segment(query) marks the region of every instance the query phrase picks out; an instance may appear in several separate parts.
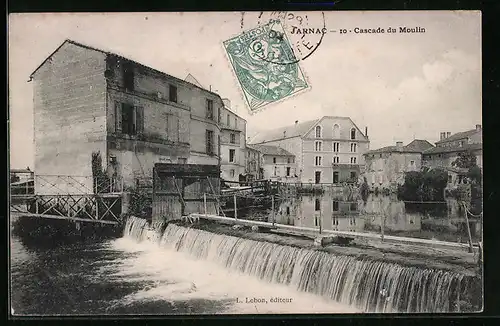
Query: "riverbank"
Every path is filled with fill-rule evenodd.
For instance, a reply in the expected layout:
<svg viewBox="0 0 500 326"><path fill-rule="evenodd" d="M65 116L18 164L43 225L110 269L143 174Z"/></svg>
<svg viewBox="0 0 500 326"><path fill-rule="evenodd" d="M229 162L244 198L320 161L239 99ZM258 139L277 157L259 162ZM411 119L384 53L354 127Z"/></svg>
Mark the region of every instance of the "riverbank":
<svg viewBox="0 0 500 326"><path fill-rule="evenodd" d="M399 243L383 242L379 239L354 239L348 246L331 244L323 247L317 247L312 238L301 235L294 235L289 232L285 233L278 233L272 230L261 229L257 233L248 226L241 226L237 228L212 221L202 220L194 224L188 224L179 221L171 222L178 225L208 231L213 233L229 235L252 240L261 241L301 248L323 251L333 254L376 260L408 266L452 271L473 277L478 277L480 273L477 262L477 255L468 253L466 249L449 249Z"/></svg>

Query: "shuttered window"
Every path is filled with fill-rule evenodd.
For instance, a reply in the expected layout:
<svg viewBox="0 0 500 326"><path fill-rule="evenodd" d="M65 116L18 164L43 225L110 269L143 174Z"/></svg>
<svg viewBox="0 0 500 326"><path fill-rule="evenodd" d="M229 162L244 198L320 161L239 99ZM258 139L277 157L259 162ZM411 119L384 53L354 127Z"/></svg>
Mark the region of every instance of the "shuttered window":
<svg viewBox="0 0 500 326"><path fill-rule="evenodd" d="M135 106L125 103L115 102L115 132L130 135L142 134L144 131L144 112L143 107Z"/></svg>

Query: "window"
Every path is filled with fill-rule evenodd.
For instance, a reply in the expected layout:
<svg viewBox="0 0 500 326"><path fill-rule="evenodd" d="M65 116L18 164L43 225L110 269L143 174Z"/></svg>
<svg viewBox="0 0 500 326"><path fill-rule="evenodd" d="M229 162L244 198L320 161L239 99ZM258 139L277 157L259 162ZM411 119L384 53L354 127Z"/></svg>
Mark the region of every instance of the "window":
<svg viewBox="0 0 500 326"><path fill-rule="evenodd" d="M236 170L232 169L230 171L230 176L232 179L235 175L235 171Z"/></svg>
<svg viewBox="0 0 500 326"><path fill-rule="evenodd" d="M333 145L333 151L338 153L339 151L339 144L340 146L339 142L334 142Z"/></svg>
<svg viewBox="0 0 500 326"><path fill-rule="evenodd" d="M357 172L350 172L350 176L351 180L355 180L357 178L356 173Z"/></svg>
<svg viewBox="0 0 500 326"><path fill-rule="evenodd" d="M133 66L131 63L127 62L122 64L123 74L123 84L125 89L128 90L134 90L134 73Z"/></svg>
<svg viewBox="0 0 500 326"><path fill-rule="evenodd" d="M357 139L356 138L356 130L357 129L353 128L351 130L351 140Z"/></svg>
<svg viewBox="0 0 500 326"><path fill-rule="evenodd" d="M276 164L277 159L275 158L277 157L273 157L273 164Z"/></svg>
<svg viewBox="0 0 500 326"><path fill-rule="evenodd" d="M135 111L133 106L131 105L126 104L122 104L122 132L125 134L131 135L135 135L136 133L135 118Z"/></svg>
<svg viewBox="0 0 500 326"><path fill-rule="evenodd" d="M333 201L332 204L332 210L334 211L338 211L339 209L339 201Z"/></svg>
<svg viewBox="0 0 500 326"><path fill-rule="evenodd" d="M235 116L234 121L234 127L237 128L238 126L237 119Z"/></svg>
<svg viewBox="0 0 500 326"><path fill-rule="evenodd" d="M286 176L289 177L290 176L291 168L290 167L286 167Z"/></svg>
<svg viewBox="0 0 500 326"><path fill-rule="evenodd" d="M179 117L176 116L171 114L167 114L166 117L166 131L167 139L175 142L179 141L180 128L179 123Z"/></svg>
<svg viewBox="0 0 500 326"><path fill-rule="evenodd" d="M235 144L236 142L236 138L235 134L230 134L230 143Z"/></svg>
<svg viewBox="0 0 500 326"><path fill-rule="evenodd" d="M288 205L286 208L286 215L290 215L290 208Z"/></svg>
<svg viewBox="0 0 500 326"><path fill-rule="evenodd" d="M357 158L355 157L351 157L350 160L351 164L356 164L357 160Z"/></svg>
<svg viewBox="0 0 500 326"><path fill-rule="evenodd" d="M320 211L321 205L320 199L318 198L316 198L315 201L315 211Z"/></svg>
<svg viewBox="0 0 500 326"><path fill-rule="evenodd" d="M277 167L274 167L274 176L277 176L277 171L278 171Z"/></svg>
<svg viewBox="0 0 500 326"><path fill-rule="evenodd" d="M332 225L334 226L338 226L338 216L332 216Z"/></svg>
<svg viewBox="0 0 500 326"><path fill-rule="evenodd" d="M333 183L335 184L339 183L339 173L338 171L334 171L333 174Z"/></svg>
<svg viewBox="0 0 500 326"><path fill-rule="evenodd" d="M172 102L177 103L177 87L173 85L169 85L169 101Z"/></svg>
<svg viewBox="0 0 500 326"><path fill-rule="evenodd" d="M351 142L350 147L351 152L356 152L357 150L357 145L356 143L352 143Z"/></svg>
<svg viewBox="0 0 500 326"><path fill-rule="evenodd" d="M452 183L452 176L450 173L448 176L448 183Z"/></svg>
<svg viewBox="0 0 500 326"><path fill-rule="evenodd" d="M229 114L227 115L226 124L228 126L230 126L230 115Z"/></svg>
<svg viewBox="0 0 500 326"><path fill-rule="evenodd" d="M135 107L129 104L116 102L115 104L116 126L116 132L125 134L130 135L135 135L142 132L144 127L143 114L143 107Z"/></svg>
<svg viewBox="0 0 500 326"><path fill-rule="evenodd" d="M219 110L217 112L217 122L220 123L221 123L221 108L219 108Z"/></svg>
<svg viewBox="0 0 500 326"><path fill-rule="evenodd" d="M214 132L210 130L206 130L206 153L210 155L213 155L214 153Z"/></svg>
<svg viewBox="0 0 500 326"><path fill-rule="evenodd" d="M352 202L351 204L350 202L350 211L356 211L357 209L357 204L356 202Z"/></svg>
<svg viewBox="0 0 500 326"><path fill-rule="evenodd" d="M338 164L339 162L339 156L334 156L333 158L333 162L334 164Z"/></svg>
<svg viewBox="0 0 500 326"><path fill-rule="evenodd" d="M233 149L229 149L229 162L234 163L235 161L235 150Z"/></svg>
<svg viewBox="0 0 500 326"><path fill-rule="evenodd" d="M289 156L287 159L287 163L290 164L291 163L291 159Z"/></svg>
<svg viewBox="0 0 500 326"><path fill-rule="evenodd" d="M315 151L321 152L322 150L322 142L320 141L315 141Z"/></svg>
<svg viewBox="0 0 500 326"><path fill-rule="evenodd" d="M316 126L315 131L315 137L317 138L321 138L321 126Z"/></svg>
<svg viewBox="0 0 500 326"><path fill-rule="evenodd" d="M206 102L206 118L210 120L214 120L214 115L213 100L209 99L207 99Z"/></svg>
<svg viewBox="0 0 500 326"><path fill-rule="evenodd" d="M315 159L315 166L321 166L322 164L322 157L320 156L316 156Z"/></svg>
<svg viewBox="0 0 500 326"><path fill-rule="evenodd" d="M338 124L335 124L333 128L333 138L336 139L340 138L340 128Z"/></svg>

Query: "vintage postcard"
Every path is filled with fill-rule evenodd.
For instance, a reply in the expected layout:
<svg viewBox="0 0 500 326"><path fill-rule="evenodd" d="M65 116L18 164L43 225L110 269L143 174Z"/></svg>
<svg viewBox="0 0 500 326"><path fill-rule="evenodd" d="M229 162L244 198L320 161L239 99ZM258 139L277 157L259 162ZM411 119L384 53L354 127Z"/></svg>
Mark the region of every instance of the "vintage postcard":
<svg viewBox="0 0 500 326"><path fill-rule="evenodd" d="M10 229L10 311L13 316L86 315L145 315L413 313L475 313L483 310L483 172L481 95L481 13L476 11L346 12L295 11L291 12L68 13L16 14L9 16Z"/></svg>

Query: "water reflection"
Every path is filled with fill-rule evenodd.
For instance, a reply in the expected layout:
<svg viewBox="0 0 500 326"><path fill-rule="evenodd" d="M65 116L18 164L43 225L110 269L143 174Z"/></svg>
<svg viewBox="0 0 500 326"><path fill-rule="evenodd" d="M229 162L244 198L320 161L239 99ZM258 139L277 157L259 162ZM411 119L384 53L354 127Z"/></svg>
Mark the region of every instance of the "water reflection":
<svg viewBox="0 0 500 326"><path fill-rule="evenodd" d="M404 202L393 196L376 195L370 194L366 200L333 193L325 193L324 195L289 198L277 201L274 215L270 209L265 216L270 223L274 217L275 223L328 230L334 230L356 232L373 232L380 233L383 225L385 234L467 243L468 238L464 207L454 199L447 199L445 203L420 203ZM473 241L479 241L481 237L481 225L480 220L469 216L469 225Z"/></svg>

